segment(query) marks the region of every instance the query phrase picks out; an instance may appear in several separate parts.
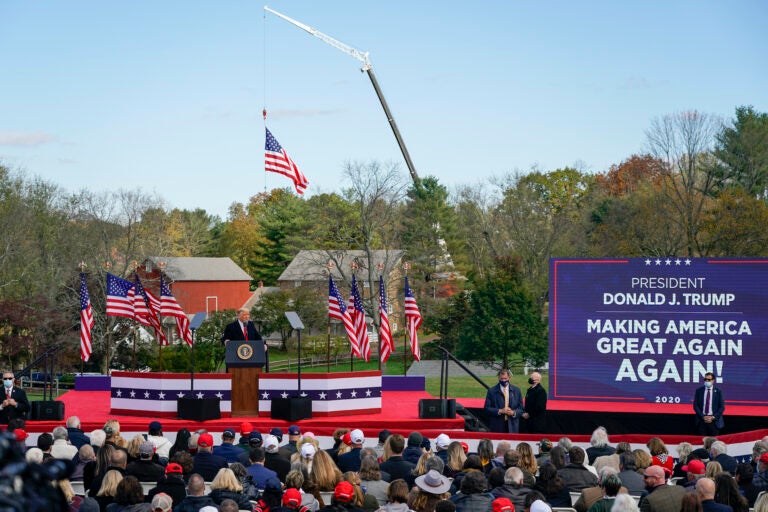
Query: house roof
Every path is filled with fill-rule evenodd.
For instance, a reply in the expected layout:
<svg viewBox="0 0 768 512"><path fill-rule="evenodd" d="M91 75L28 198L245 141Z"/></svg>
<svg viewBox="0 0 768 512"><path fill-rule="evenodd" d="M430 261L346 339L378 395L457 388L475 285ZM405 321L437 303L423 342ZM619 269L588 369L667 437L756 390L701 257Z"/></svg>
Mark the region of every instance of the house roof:
<svg viewBox="0 0 768 512"><path fill-rule="evenodd" d="M334 265L331 272L335 280L342 279L342 274L338 268L344 268L344 275L349 275L350 266L353 261L357 262L361 270L366 270L368 266L368 258L366 252L362 250L303 250L298 253L279 277L277 281L325 281L328 277L328 264L330 260ZM389 274L399 265L404 255L404 250L378 250L372 251L372 265L375 269L379 264L383 265L383 274Z"/></svg>
<svg viewBox="0 0 768 512"><path fill-rule="evenodd" d="M174 281L249 281L253 279L229 257L165 257L153 256L146 259L145 264L149 262L154 266L161 262L166 262L164 273Z"/></svg>
<svg viewBox="0 0 768 512"><path fill-rule="evenodd" d="M259 286L251 295L248 300L244 303L242 307L250 310L254 305L258 303L265 294L273 293L281 290L279 287L273 287Z"/></svg>

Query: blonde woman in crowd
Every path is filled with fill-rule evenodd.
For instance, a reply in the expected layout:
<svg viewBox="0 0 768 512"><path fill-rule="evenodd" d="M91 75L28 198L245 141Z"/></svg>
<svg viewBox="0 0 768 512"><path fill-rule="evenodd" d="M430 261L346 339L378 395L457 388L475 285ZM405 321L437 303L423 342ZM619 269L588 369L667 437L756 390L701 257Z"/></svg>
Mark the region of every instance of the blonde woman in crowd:
<svg viewBox="0 0 768 512"><path fill-rule="evenodd" d="M113 503L115 494L116 494L118 484L122 481L123 476L118 470L108 470L106 473L102 481L101 487L96 494L95 498L99 505L101 510L104 511L109 504Z"/></svg>
<svg viewBox="0 0 768 512"><path fill-rule="evenodd" d="M106 435L106 442L112 442L117 446L125 449L127 446L127 442L121 435L120 430L120 426L119 421L113 419L109 419L105 424L103 429Z"/></svg>
<svg viewBox="0 0 768 512"><path fill-rule="evenodd" d="M427 473L426 461L433 455L428 452L424 452L420 457L415 467L411 472L414 479L418 477Z"/></svg>
<svg viewBox="0 0 768 512"><path fill-rule="evenodd" d="M347 471L342 476L342 480L351 483L354 489L355 497L352 502L353 504L366 510L375 510L379 508L378 500L373 495L365 493L363 491L359 474L353 471Z"/></svg>
<svg viewBox="0 0 768 512"><path fill-rule="evenodd" d="M642 475L647 467L652 466L652 461L651 457L648 452L642 449L636 449L632 451L635 456L636 471Z"/></svg>
<svg viewBox="0 0 768 512"><path fill-rule="evenodd" d="M253 508L248 496L243 492L243 487L231 469L227 468L223 468L218 471L211 484L209 496L217 505L221 505L222 501L226 499L232 499L237 503L240 510L252 510Z"/></svg>
<svg viewBox="0 0 768 512"><path fill-rule="evenodd" d="M453 478L457 474L462 471L466 459L466 455L459 441L452 441L447 448L447 459L444 474L450 478Z"/></svg>
<svg viewBox="0 0 768 512"><path fill-rule="evenodd" d="M125 448L128 453L128 463L133 462L140 459L139 450L141 445L145 439L141 434L137 434L127 442L127 444Z"/></svg>
<svg viewBox="0 0 768 512"><path fill-rule="evenodd" d="M715 461L711 461L707 463L706 468L705 477L714 480L717 474L723 472L722 466L719 462Z"/></svg>
<svg viewBox="0 0 768 512"><path fill-rule="evenodd" d="M763 493L756 501L754 507L754 512L768 512L768 493Z"/></svg>
<svg viewBox="0 0 768 512"><path fill-rule="evenodd" d="M312 455L311 462L311 467L308 473L317 485L319 492L330 492L335 490L336 485L341 479L341 472L328 454L324 450L320 450ZM302 450L308 450L310 447L315 448L310 444Z"/></svg>
<svg viewBox="0 0 768 512"><path fill-rule="evenodd" d="M538 471L538 466L536 458L530 445L526 442L522 442L517 445L516 449L519 453L521 457L519 463L519 467L532 475L536 475Z"/></svg>
<svg viewBox="0 0 768 512"><path fill-rule="evenodd" d="M672 477L686 477L686 472L682 470L682 467L687 464L688 455L689 456L693 450L693 446L687 442L680 442L677 447L678 461L674 467Z"/></svg>

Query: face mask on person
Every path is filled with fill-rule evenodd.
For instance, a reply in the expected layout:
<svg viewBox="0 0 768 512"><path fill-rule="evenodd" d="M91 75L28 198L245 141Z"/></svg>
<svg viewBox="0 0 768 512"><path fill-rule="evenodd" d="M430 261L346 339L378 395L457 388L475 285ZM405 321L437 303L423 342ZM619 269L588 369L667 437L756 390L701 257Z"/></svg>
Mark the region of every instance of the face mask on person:
<svg viewBox="0 0 768 512"><path fill-rule="evenodd" d="M6 389L8 389L12 388L13 384L13 379L5 378L3 380L3 384Z"/></svg>
<svg viewBox="0 0 768 512"><path fill-rule="evenodd" d="M503 387L507 387L509 382L505 380L503 381L499 381L500 385Z"/></svg>
<svg viewBox="0 0 768 512"><path fill-rule="evenodd" d="M709 389L710 388L712 388L713 384L711 381L705 381L704 386Z"/></svg>
<svg viewBox="0 0 768 512"><path fill-rule="evenodd" d="M532 385L536 382L532 379L534 378L529 378L528 381L529 384Z"/></svg>

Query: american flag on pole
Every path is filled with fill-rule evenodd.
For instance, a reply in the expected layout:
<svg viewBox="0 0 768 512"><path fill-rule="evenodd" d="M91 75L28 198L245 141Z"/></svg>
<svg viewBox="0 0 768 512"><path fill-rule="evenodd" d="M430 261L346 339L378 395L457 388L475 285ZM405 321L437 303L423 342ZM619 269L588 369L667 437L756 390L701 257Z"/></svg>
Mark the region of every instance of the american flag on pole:
<svg viewBox="0 0 768 512"><path fill-rule="evenodd" d="M301 195L307 187L308 180L270 132L266 127L265 156L265 171L274 172L285 176L292 180L297 193Z"/></svg>
<svg viewBox="0 0 768 512"><path fill-rule="evenodd" d="M106 315L111 316L119 316L134 319L133 290L134 284L129 281L107 273L107 288ZM129 292L132 294L129 299Z"/></svg>
<svg viewBox="0 0 768 512"><path fill-rule="evenodd" d="M420 362L420 351L417 332L422 322L422 317L414 296L408 282L408 278L405 276L405 301L404 299L406 326L409 334L412 354L415 360Z"/></svg>
<svg viewBox="0 0 768 512"><path fill-rule="evenodd" d="M367 363L370 359L370 342L367 327L365 320L365 312L362 301L354 274L352 280L352 288L350 300L351 313L353 321L358 349L358 357L362 357Z"/></svg>
<svg viewBox="0 0 768 512"><path fill-rule="evenodd" d="M133 298L134 310L134 319L142 325L149 327L153 327L161 345L166 346L168 342L157 315L159 313L160 305L159 299L145 290L139 279L138 275L135 275L134 294Z"/></svg>
<svg viewBox="0 0 768 512"><path fill-rule="evenodd" d="M394 345L388 317L386 297L386 293L383 280L383 276L380 276L379 286L380 292L379 297L380 319L379 342L380 361L383 363L387 362L394 349Z"/></svg>
<svg viewBox="0 0 768 512"><path fill-rule="evenodd" d="M94 325L94 321L92 309L86 283L86 277L84 273L80 273L81 283L79 296L80 302L80 321L81 325L80 330L81 346L80 344L81 360L87 362L92 352L92 343L91 331Z"/></svg>
<svg viewBox="0 0 768 512"><path fill-rule="evenodd" d="M329 296L328 313L329 317L339 320L343 323L354 354L354 352L357 342L354 325L347 308L345 302L332 277L329 274ZM359 347L355 356L359 357Z"/></svg>
<svg viewBox="0 0 768 512"><path fill-rule="evenodd" d="M190 347L194 344L191 332L189 328L190 323L188 318L172 294L170 289L165 282L161 275L160 282L161 299L160 310L161 315L174 317L176 321L178 336L184 340Z"/></svg>

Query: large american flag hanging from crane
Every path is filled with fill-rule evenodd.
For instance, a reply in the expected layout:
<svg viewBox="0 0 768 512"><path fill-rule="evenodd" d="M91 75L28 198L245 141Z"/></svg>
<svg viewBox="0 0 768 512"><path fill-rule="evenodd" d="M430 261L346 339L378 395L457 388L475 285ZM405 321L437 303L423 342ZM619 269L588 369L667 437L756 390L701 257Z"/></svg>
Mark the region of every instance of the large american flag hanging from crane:
<svg viewBox="0 0 768 512"><path fill-rule="evenodd" d="M266 129L265 154L265 170L269 172L273 172L284 175L293 181L297 193L301 195L307 187L308 181L305 175L304 175L271 133L267 127Z"/></svg>

